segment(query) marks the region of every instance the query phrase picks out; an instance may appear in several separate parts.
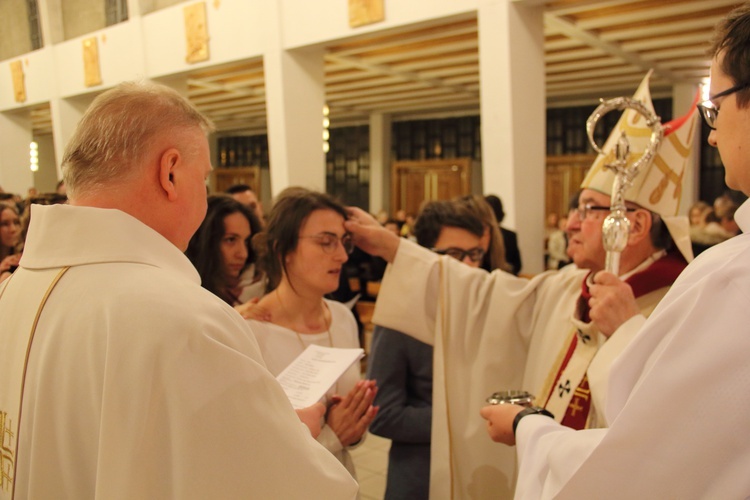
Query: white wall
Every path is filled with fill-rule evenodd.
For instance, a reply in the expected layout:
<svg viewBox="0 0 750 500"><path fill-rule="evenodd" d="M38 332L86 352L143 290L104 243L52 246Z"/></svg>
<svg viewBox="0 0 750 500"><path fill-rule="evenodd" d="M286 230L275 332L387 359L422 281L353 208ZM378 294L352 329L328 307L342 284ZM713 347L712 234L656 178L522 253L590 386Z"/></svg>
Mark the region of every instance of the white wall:
<svg viewBox="0 0 750 500"><path fill-rule="evenodd" d="M0 111L23 108L32 105L48 102L56 93L56 81L57 77L52 48L45 48L19 57L0 62ZM12 77L10 67L10 63L17 60L22 60L25 79L26 101L22 103L15 102Z"/></svg>
<svg viewBox="0 0 750 500"><path fill-rule="evenodd" d="M49 134L33 138L38 143L39 160L39 170L33 174L33 183L40 193L46 193L55 192L58 180L56 165L54 141L52 135Z"/></svg>
<svg viewBox="0 0 750 500"><path fill-rule="evenodd" d="M347 3L345 0L279 0L284 30L282 36L284 45L287 49L317 44L332 40L348 38L370 32L394 28L441 18L465 14L473 14L477 9L479 2L475 0L384 0L384 21L354 28L349 27Z"/></svg>
<svg viewBox="0 0 750 500"><path fill-rule="evenodd" d="M263 44L259 30L252 27L264 23L261 6L256 2L250 2L246 0L225 0L221 2L206 2L206 13L209 38L209 59L205 62L190 64L186 62L186 43L183 11L185 6L195 2L188 2L147 15L142 18L143 26L144 54L146 71L149 77L163 76L209 66L261 56L263 52Z"/></svg>

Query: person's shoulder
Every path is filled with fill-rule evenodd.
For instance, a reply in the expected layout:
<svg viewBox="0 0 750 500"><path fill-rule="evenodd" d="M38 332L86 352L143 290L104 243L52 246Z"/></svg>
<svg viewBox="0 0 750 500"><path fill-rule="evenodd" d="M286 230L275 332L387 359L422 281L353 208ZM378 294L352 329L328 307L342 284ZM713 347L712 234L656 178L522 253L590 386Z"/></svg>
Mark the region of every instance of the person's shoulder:
<svg viewBox="0 0 750 500"><path fill-rule="evenodd" d="M750 275L750 266L746 266L750 258L750 234L743 234L731 238L719 244L712 246L697 256L687 268L689 272L682 274L692 275L699 274L710 280L746 280Z"/></svg>
<svg viewBox="0 0 750 500"><path fill-rule="evenodd" d="M336 300L330 299L324 299L327 305L331 311L332 315L337 316L343 316L347 317L351 316L353 319L353 314L351 310L343 303Z"/></svg>
<svg viewBox="0 0 750 500"><path fill-rule="evenodd" d="M118 309L125 314L135 315L164 324L178 324L186 330L227 329L245 331L247 327L239 314L221 299L198 284L174 273L152 266L140 264L124 264L118 266L110 275L108 290L100 290L103 296L110 296L113 300L109 307Z"/></svg>
<svg viewBox="0 0 750 500"><path fill-rule="evenodd" d="M580 292L583 281L589 273L589 270L579 268L573 264L569 264L561 269L546 271L533 277L531 281L538 281L538 288L542 291L550 291L556 294L561 293L565 290L570 290L576 292Z"/></svg>
<svg viewBox="0 0 750 500"><path fill-rule="evenodd" d="M401 343L409 336L401 332L393 329L378 325L375 325L372 334L373 348L377 342L378 345L382 344Z"/></svg>
<svg viewBox="0 0 750 500"><path fill-rule="evenodd" d="M58 325L61 330L79 332L80 338L103 339L112 344L112 352L119 351L124 355L137 346L137 352L156 352L189 353L201 346L224 346L255 359L259 356L256 342L241 316L228 305L193 281L157 267L136 263L125 263L114 265L93 265L72 267L59 281L47 304L53 305L47 318L50 325Z"/></svg>
<svg viewBox="0 0 750 500"><path fill-rule="evenodd" d="M359 347L359 330L354 316L352 312L347 306L340 302L328 299L325 300L331 312L331 326L330 331L335 336L343 336L347 338L350 343L355 344Z"/></svg>
<svg viewBox="0 0 750 500"><path fill-rule="evenodd" d="M381 347L386 346L386 350L394 349L398 345L404 346L404 348L423 348L421 347L431 348L430 345L420 341L403 332L378 325L376 325L373 331L373 349L376 343Z"/></svg>
<svg viewBox="0 0 750 500"><path fill-rule="evenodd" d="M511 239L515 239L516 237L516 232L507 228L500 226L501 233L506 237Z"/></svg>
<svg viewBox="0 0 750 500"><path fill-rule="evenodd" d="M294 333L290 329L272 322L258 319L245 319L244 322L249 328L259 341L263 338L272 337L278 337L280 333L283 334L289 334Z"/></svg>

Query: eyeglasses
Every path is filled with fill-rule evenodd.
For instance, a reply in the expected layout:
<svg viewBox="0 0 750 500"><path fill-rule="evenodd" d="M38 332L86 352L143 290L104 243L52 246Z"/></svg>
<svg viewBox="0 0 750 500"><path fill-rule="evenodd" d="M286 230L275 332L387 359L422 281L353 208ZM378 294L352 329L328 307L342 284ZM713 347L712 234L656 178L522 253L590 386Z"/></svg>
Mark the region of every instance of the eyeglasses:
<svg viewBox="0 0 750 500"><path fill-rule="evenodd" d="M322 233L317 235L305 236L300 236L299 239L314 239L318 245L320 245L324 252L330 254L335 252L340 242L346 253L351 254L354 248L354 243L351 234L347 233L340 237L339 237L332 233Z"/></svg>
<svg viewBox="0 0 750 500"><path fill-rule="evenodd" d="M585 220L588 214L593 211L609 211L613 210L611 206L603 206L588 204L571 209L569 213L576 213L580 221ZM626 211L631 212L637 210L634 208L626 208Z"/></svg>
<svg viewBox="0 0 750 500"><path fill-rule="evenodd" d="M436 253L442 255L447 255L460 261L463 261L467 255L472 262L480 262L485 255L485 251L479 247L475 247L468 250L464 250L459 248L451 247L446 249L440 249L432 248L431 250Z"/></svg>
<svg viewBox="0 0 750 500"><path fill-rule="evenodd" d="M727 96L750 87L750 84L740 84L718 93L707 100L697 104L697 106L704 120L709 128L716 131L715 124L719 111L712 101L718 98Z"/></svg>

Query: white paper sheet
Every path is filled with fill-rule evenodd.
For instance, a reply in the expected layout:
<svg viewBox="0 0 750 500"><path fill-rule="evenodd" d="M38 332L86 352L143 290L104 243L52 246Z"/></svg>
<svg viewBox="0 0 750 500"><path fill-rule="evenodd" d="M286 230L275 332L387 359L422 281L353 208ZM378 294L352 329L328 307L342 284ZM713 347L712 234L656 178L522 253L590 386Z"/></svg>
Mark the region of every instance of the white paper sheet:
<svg viewBox="0 0 750 500"><path fill-rule="evenodd" d="M361 359L364 354L363 349L334 348L315 345L311 345L276 377L295 409L305 408L321 400L336 381L353 363Z"/></svg>

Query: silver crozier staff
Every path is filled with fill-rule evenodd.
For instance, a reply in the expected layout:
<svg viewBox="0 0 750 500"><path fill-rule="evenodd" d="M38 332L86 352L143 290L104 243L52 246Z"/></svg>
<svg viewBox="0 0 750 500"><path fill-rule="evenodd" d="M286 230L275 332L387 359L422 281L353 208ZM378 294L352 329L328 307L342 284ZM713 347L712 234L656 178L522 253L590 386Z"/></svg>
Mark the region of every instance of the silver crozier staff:
<svg viewBox="0 0 750 500"><path fill-rule="evenodd" d="M593 136L596 125L600 118L610 111L632 109L645 117L646 123L652 132L646 149L638 160L628 166L628 158L630 154L630 144L624 131L615 145L615 160L611 163L605 163L605 167L615 171L615 177L611 197L611 212L605 219L602 226L603 245L607 253L605 266L607 271L619 276L620 253L625 249L629 235L630 223L626 216L626 208L624 194L638 174L642 166L647 166L653 161L663 136L663 129L660 118L639 101L624 97L602 100L599 105L590 116L586 123L587 134L590 142L597 153L605 155L596 143Z"/></svg>

